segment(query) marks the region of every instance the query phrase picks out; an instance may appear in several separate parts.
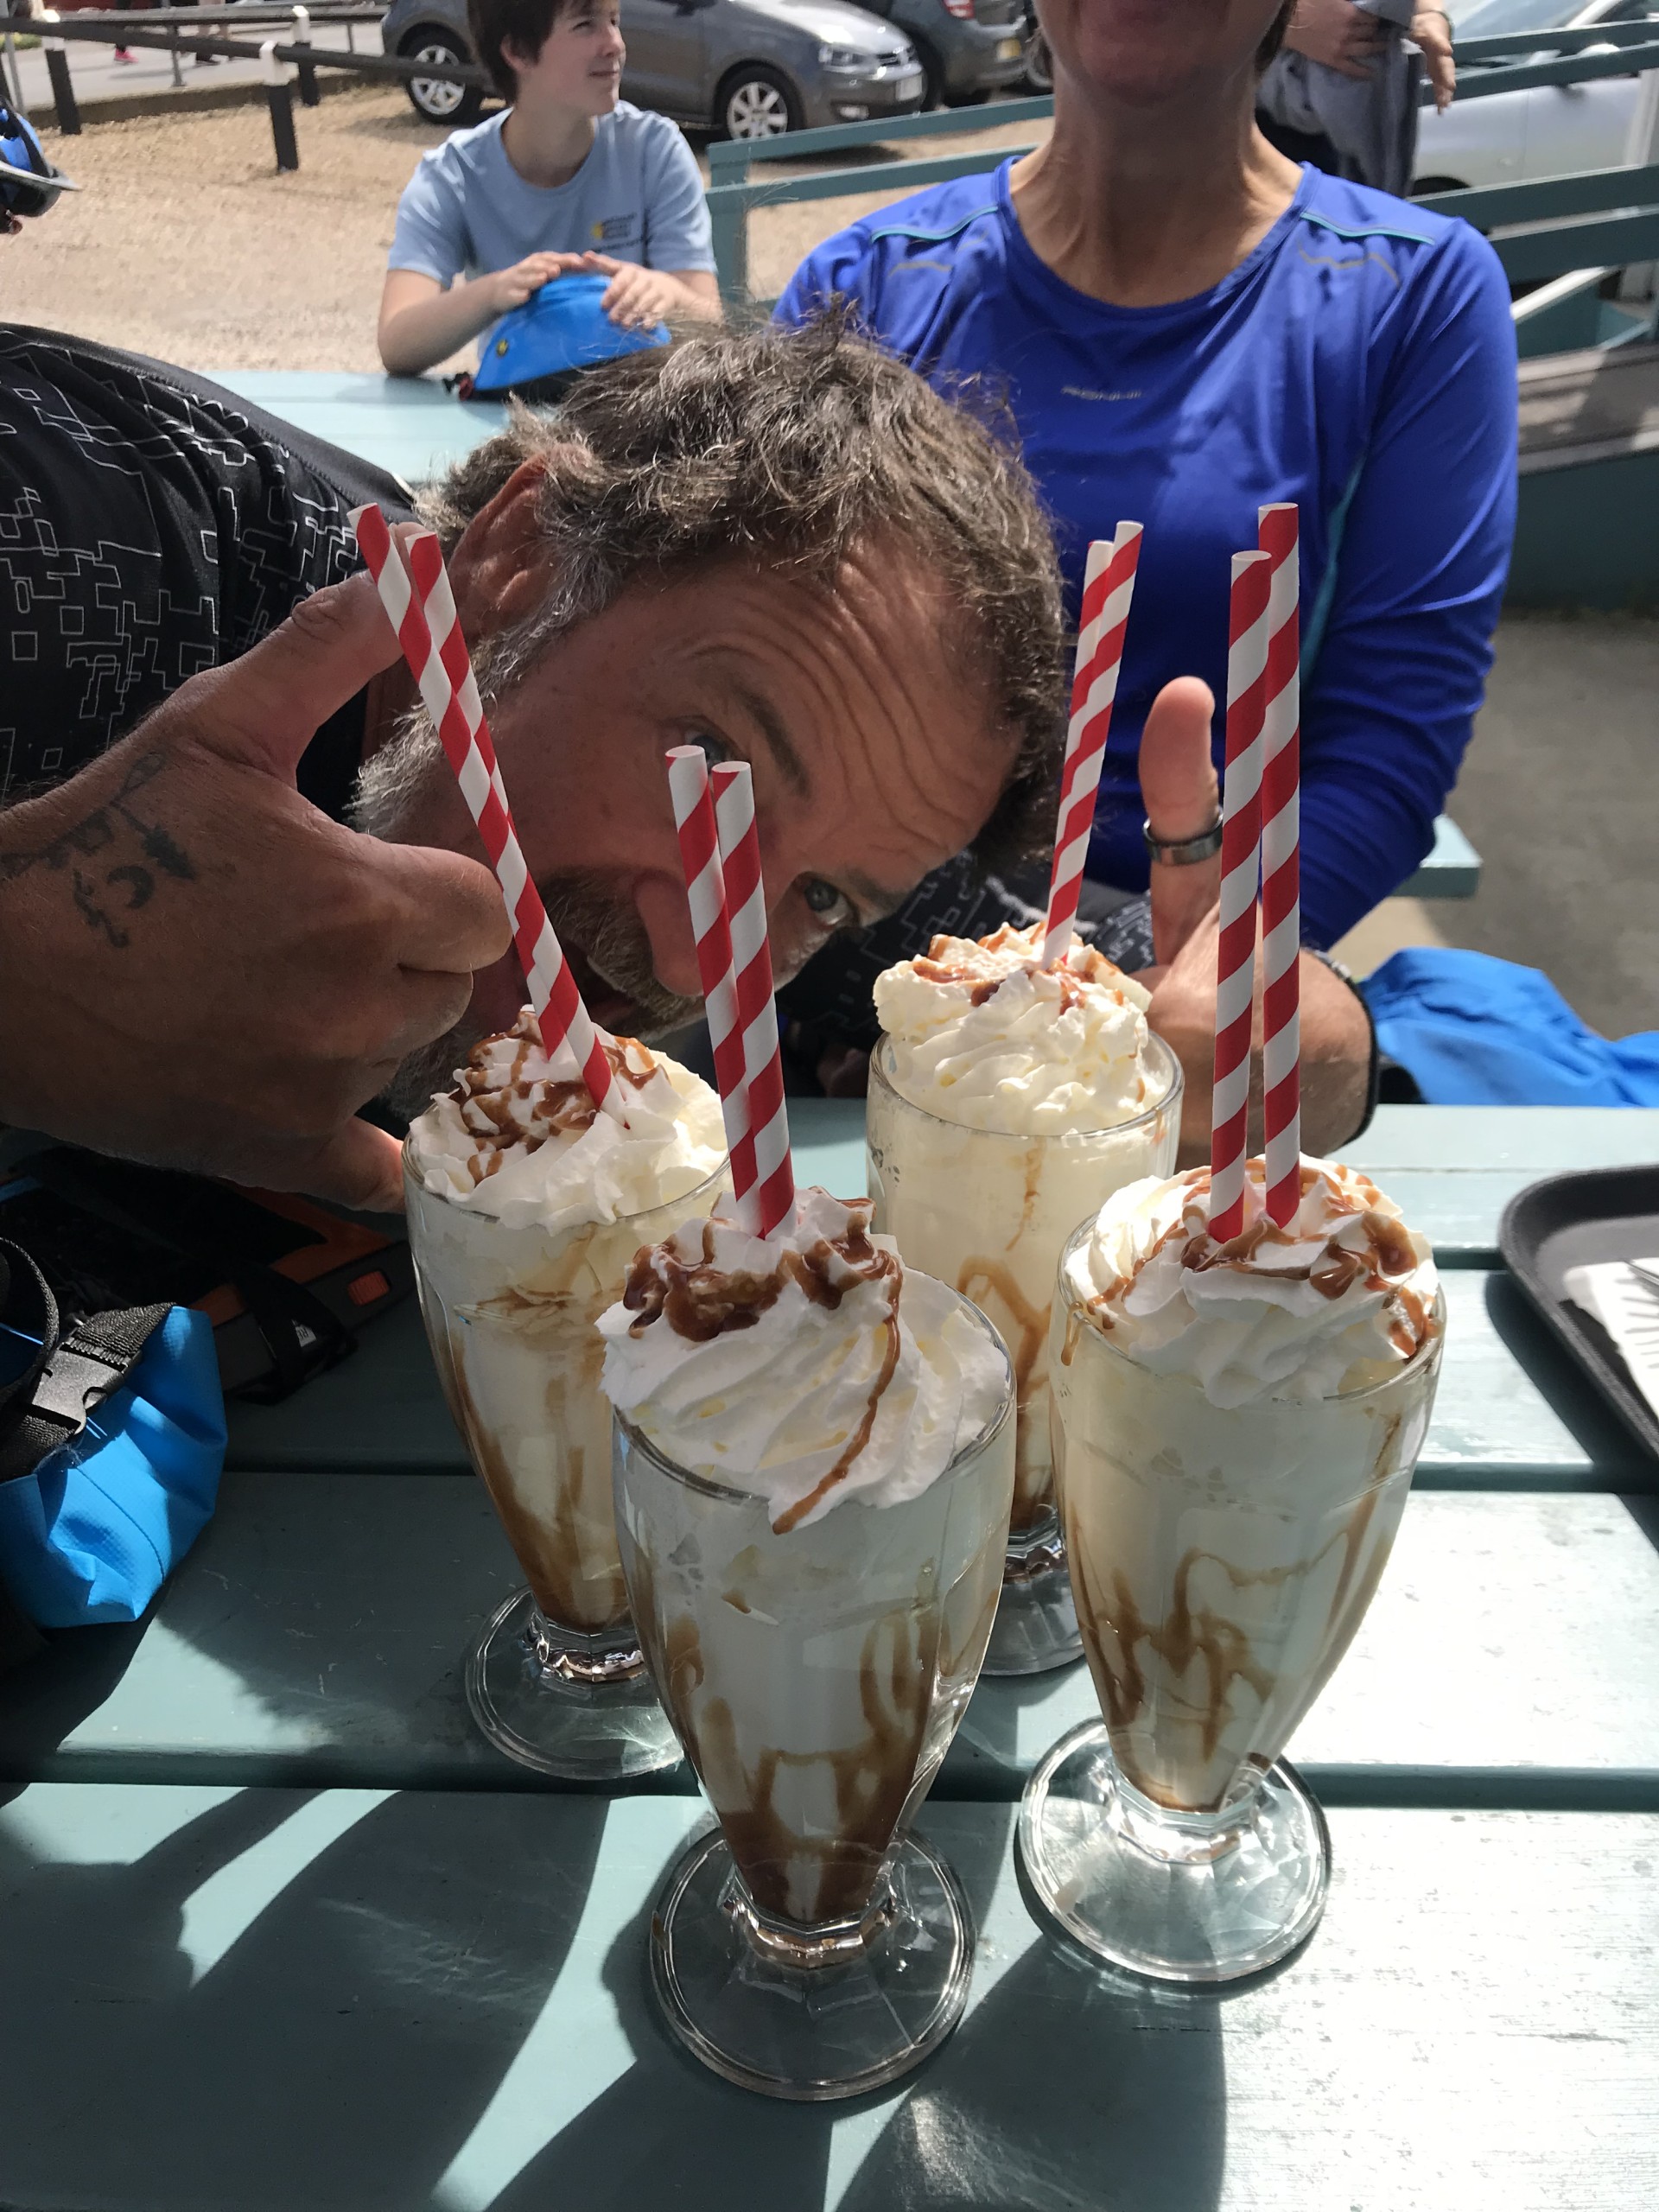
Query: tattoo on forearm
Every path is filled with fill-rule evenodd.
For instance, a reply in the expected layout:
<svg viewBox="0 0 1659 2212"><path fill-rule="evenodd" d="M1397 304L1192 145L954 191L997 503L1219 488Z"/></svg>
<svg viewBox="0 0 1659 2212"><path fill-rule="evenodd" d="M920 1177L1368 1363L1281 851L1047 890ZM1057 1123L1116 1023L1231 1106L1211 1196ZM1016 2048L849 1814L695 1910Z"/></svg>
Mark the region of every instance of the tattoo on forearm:
<svg viewBox="0 0 1659 2212"><path fill-rule="evenodd" d="M68 875L74 904L90 929L103 935L114 950L126 949L131 938L119 918L148 906L162 876L185 882L196 880L197 870L190 858L161 823L144 819L128 802L167 765L163 753L140 754L130 765L118 791L53 841L34 851L0 853L0 882L11 881L37 868Z"/></svg>

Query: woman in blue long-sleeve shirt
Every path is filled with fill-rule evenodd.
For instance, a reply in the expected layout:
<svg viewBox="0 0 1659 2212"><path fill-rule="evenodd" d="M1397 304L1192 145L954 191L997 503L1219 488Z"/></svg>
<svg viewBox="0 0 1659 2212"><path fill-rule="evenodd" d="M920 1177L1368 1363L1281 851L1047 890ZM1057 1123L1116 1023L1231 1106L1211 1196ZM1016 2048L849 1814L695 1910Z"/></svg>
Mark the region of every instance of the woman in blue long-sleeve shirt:
<svg viewBox="0 0 1659 2212"><path fill-rule="evenodd" d="M1300 504L1304 633L1302 854L1304 936L1327 945L1408 875L1427 852L1480 704L1514 524L1515 349L1506 283L1492 250L1469 227L1284 160L1254 130L1255 77L1292 12L1274 0L1040 0L1055 67L1055 123L1050 143L1028 158L925 192L849 227L808 257L779 306L794 320L842 295L875 335L938 384L984 377L1005 393L1054 518L1074 607L1086 543L1128 517L1145 524L1140 573L1090 859L1091 876L1128 890L1147 883L1135 760L1147 709L1171 678L1195 673L1224 695L1230 554L1255 543L1258 503Z"/></svg>

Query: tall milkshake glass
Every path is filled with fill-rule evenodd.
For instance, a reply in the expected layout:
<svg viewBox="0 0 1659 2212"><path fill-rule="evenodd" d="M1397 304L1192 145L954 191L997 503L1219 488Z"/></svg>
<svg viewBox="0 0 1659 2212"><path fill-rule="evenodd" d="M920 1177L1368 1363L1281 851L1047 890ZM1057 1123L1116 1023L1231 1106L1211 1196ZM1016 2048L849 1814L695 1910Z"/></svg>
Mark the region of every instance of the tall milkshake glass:
<svg viewBox="0 0 1659 2212"><path fill-rule="evenodd" d="M653 1915L651 1967L669 2025L696 2055L730 2080L776 2096L817 2101L860 2094L905 2073L949 2034L965 2003L974 1944L968 1910L950 1870L909 1829L972 1694L997 1601L1013 1480L1013 1389L1005 1350L982 1314L938 1285L906 1273L903 1295L916 1314L917 1359L933 1365L918 1402L966 1366L975 1371L968 1402L949 1419L944 1465L912 1489L903 1470L804 1518L779 1505L792 1480L787 1462L725 1480L709 1471L720 1421L737 1395L724 1368L699 1467L685 1465L619 1410L615 1427L616 1523L633 1615L660 1695L721 1824L676 1866ZM845 1331L847 1355L862 1362L862 1321Z"/></svg>
<svg viewBox="0 0 1659 2212"><path fill-rule="evenodd" d="M1041 997L1050 981L1022 967L1030 933L1001 932L1004 946L975 945L953 963L947 941L936 941L933 956L888 973L941 999L962 998L948 1053L939 1064L936 1030L925 1039L937 1064L885 1036L872 1059L867 1108L868 1179L878 1229L893 1238L905 1259L977 1303L1005 1336L1014 1364L1018 1402L1014 1501L1002 1595L984 1670L994 1676L1037 1673L1071 1662L1082 1651L1054 1491L1048 1371L1049 1317L1059 1252L1076 1224L1125 1185L1171 1172L1179 1149L1183 1080L1177 1057L1145 1024L1122 977L1082 946L1065 980L1075 996L1099 999L1123 1033L1120 1049L1107 1056L1081 1008ZM1093 1099L1084 1077L1103 1060L1113 1076ZM909 1008L878 986L884 1018L904 1019ZM1001 1071L990 1087L974 1083L963 1063ZM1037 1075L1044 1105L1033 1111L1028 1075ZM1069 1095L1056 1115L1052 1092L1064 1083ZM1001 969L1005 982L974 1003ZM1028 1001L1016 1014L1006 1010L1017 994ZM961 969L963 982L935 982Z"/></svg>
<svg viewBox="0 0 1659 2212"><path fill-rule="evenodd" d="M1051 1344L1063 1509L1080 1627L1103 1716L1055 1745L1027 1785L1019 1827L1021 1858L1035 1893L1066 1932L1099 1956L1160 1979L1219 1982L1268 1966L1300 1943L1320 1917L1329 1882L1329 1845L1319 1808L1280 1754L1350 1645L1387 1563L1430 1416L1444 1341L1444 1307L1426 1251L1371 1187L1338 1170L1356 1209L1305 1224L1300 1245L1262 1236L1232 1276L1262 1294L1254 1322L1219 1287L1185 1346L1169 1310L1136 1313L1135 1272L1103 1281L1096 1222L1078 1229L1062 1260ZM1293 1369L1296 1313L1271 1300L1306 1290L1304 1306L1351 1300L1347 1345ZM1237 1395L1244 1385L1217 1332L1253 1327L1299 1395ZM1174 1239L1136 1238L1170 1275L1190 1225L1166 1206Z"/></svg>
<svg viewBox="0 0 1659 2212"><path fill-rule="evenodd" d="M445 1399L529 1584L497 1609L467 1658L465 1681L469 1708L480 1730L510 1758L540 1771L572 1779L615 1781L677 1764L679 1748L652 1690L628 1610L610 1499L610 1408L599 1387L604 1350L594 1324L617 1295L634 1253L697 1211L708 1211L726 1185L718 1146L718 1105L689 1090L694 1079L658 1062L646 1103L633 1105L638 1136L627 1148L578 1112L575 1139L607 1154L588 1162L552 1138L519 1147L509 1166L467 1191L466 1179L430 1172L435 1149L454 1138L443 1127L443 1098L416 1124L404 1154L406 1208L421 1309ZM702 1128L696 1141L672 1127L677 1084ZM524 1185L502 1212L485 1210L507 1174ZM556 1177L571 1187L551 1215L537 1197ZM651 1104L663 1107L670 1134L659 1141L647 1134ZM500 1088L477 1092L497 1111Z"/></svg>

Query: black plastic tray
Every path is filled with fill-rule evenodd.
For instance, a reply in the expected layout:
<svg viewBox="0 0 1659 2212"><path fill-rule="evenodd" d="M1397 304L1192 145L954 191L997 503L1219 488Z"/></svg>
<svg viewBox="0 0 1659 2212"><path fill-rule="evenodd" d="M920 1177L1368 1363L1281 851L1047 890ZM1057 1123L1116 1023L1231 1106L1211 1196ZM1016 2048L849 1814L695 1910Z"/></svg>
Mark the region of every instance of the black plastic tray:
<svg viewBox="0 0 1659 2212"><path fill-rule="evenodd" d="M1646 1451L1659 1459L1659 1421L1637 1389L1612 1340L1596 1320L1568 1300L1563 1285L1567 1270L1578 1265L1659 1255L1659 1166L1648 1165L1578 1172L1546 1179L1519 1192L1505 1208L1499 1227L1498 1247L1510 1271L1564 1346Z"/></svg>

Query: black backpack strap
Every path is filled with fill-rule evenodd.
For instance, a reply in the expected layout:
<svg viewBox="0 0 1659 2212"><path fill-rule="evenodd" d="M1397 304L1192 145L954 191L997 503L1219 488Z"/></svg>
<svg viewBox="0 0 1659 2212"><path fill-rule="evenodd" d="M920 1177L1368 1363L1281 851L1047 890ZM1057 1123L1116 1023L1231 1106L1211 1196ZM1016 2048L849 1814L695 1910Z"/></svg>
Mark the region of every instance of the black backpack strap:
<svg viewBox="0 0 1659 2212"><path fill-rule="evenodd" d="M111 1312L81 1319L62 1332L56 1301L39 1268L21 1245L0 1239L0 1319L41 1345L25 1372L0 1389L0 1482L29 1473L45 1457L84 1429L91 1412L122 1385L169 1308L166 1304Z"/></svg>

